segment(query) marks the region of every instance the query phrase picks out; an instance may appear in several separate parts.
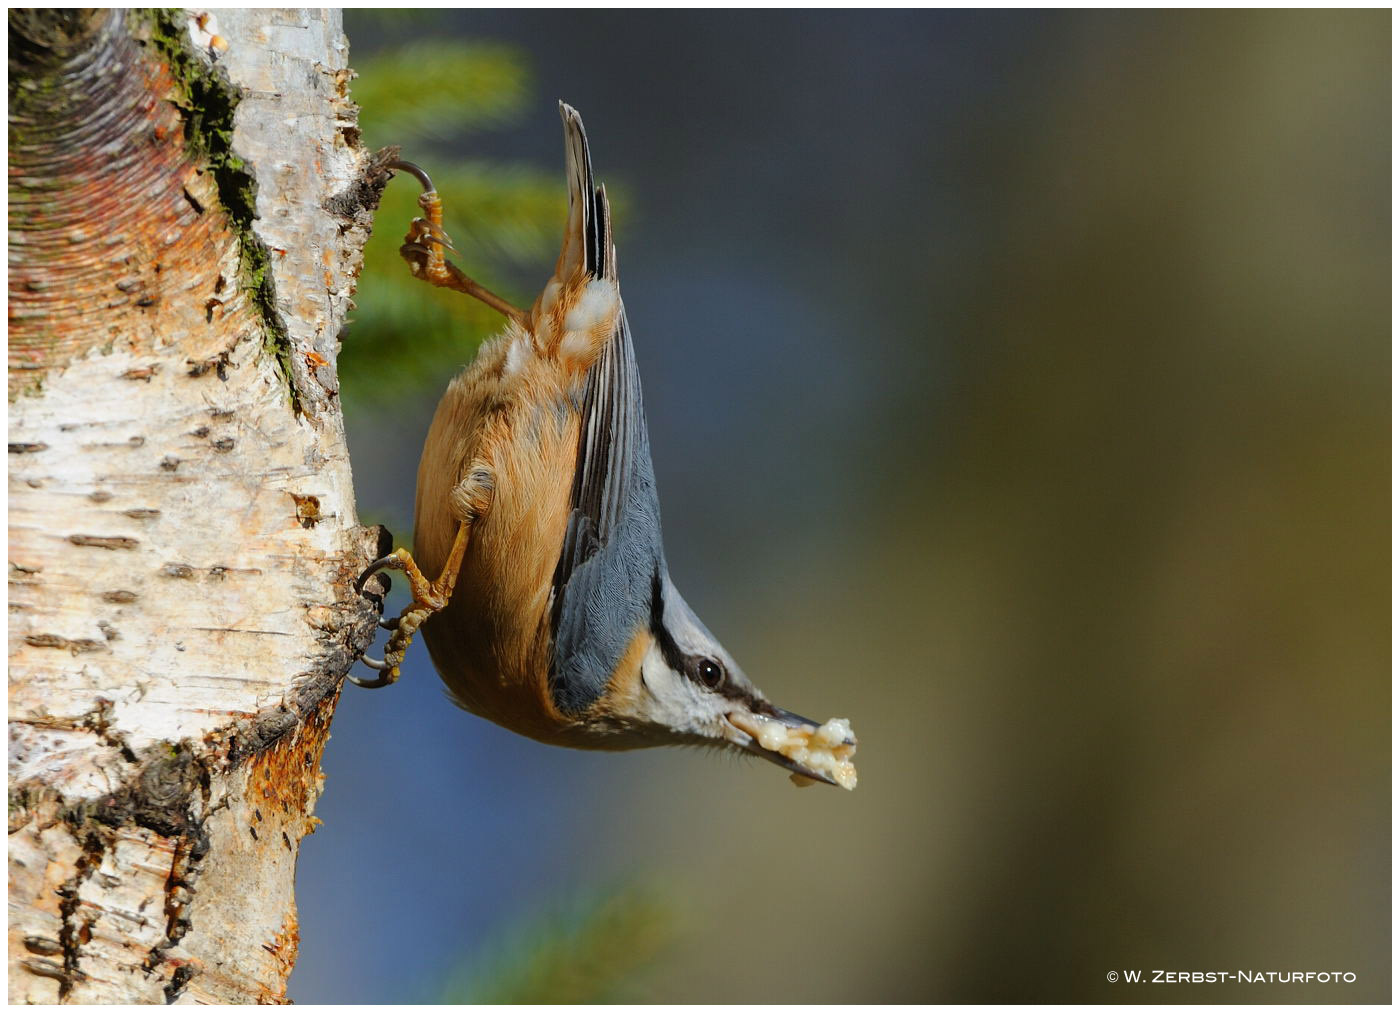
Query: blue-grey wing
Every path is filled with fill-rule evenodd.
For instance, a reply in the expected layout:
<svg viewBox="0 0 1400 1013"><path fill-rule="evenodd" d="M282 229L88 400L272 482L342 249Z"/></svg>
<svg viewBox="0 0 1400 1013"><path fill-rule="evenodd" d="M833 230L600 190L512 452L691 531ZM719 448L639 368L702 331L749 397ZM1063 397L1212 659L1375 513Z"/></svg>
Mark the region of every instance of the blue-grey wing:
<svg viewBox="0 0 1400 1013"><path fill-rule="evenodd" d="M567 528L553 579L550 619L554 643L548 684L555 703L564 713L578 713L592 704L605 687L636 631L644 627L650 615L651 584L660 556L659 515L642 404L640 381L625 313L619 309L615 330L586 375L581 406L581 425ZM558 272L563 279L580 270L586 278L617 280L617 264L611 236L610 210L604 189L595 183L586 135L577 112L561 102L570 206Z"/></svg>
<svg viewBox="0 0 1400 1013"><path fill-rule="evenodd" d="M650 615L651 583L661 555L659 513L642 404L640 380L624 312L611 338L587 375L581 417L580 439L567 528L554 578L551 619L555 647L549 683L554 702L566 713L576 713L590 706L603 690L635 633L646 625Z"/></svg>

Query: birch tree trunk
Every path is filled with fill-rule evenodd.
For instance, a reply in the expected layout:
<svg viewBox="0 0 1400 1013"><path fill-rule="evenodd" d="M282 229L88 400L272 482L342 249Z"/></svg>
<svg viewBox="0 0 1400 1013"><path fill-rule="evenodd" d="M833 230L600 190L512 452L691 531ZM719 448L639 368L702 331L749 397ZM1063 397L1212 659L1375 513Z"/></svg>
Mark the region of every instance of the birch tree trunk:
<svg viewBox="0 0 1400 1013"><path fill-rule="evenodd" d="M11 1002L282 1001L299 940L291 883L300 840L312 829L321 753L343 675L372 634L376 610L350 584L378 551L379 531L358 527L337 391L335 353L384 172L360 149L338 12L299 10L172 12L32 10L10 12L9 998Z"/></svg>

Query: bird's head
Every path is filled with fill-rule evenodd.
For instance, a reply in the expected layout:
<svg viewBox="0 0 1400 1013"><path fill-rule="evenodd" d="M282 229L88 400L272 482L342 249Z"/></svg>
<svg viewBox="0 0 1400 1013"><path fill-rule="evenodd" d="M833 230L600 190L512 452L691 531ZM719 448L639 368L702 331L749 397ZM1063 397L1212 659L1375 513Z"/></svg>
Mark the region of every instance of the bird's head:
<svg viewBox="0 0 1400 1013"><path fill-rule="evenodd" d="M762 757L802 778L854 788L856 774L850 759L857 745L846 721L816 722L773 705L764 697L676 590L664 571L654 581L648 629L640 631L600 703L609 723L633 745L685 744L715 746Z"/></svg>

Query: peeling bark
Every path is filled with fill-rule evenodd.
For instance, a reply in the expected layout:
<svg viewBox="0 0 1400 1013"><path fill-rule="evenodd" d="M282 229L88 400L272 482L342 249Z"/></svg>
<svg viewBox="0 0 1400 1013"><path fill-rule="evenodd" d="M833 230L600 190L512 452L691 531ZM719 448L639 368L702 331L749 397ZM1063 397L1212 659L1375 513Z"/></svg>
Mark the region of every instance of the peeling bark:
<svg viewBox="0 0 1400 1013"><path fill-rule="evenodd" d="M358 526L336 385L338 340L385 172L359 145L340 20L335 11L271 10L160 13L101 10L34 10L10 12L10 706L10 1002L282 1002L299 938L291 885L300 840L313 829L321 755L343 676L371 636L378 609L350 587L355 575L381 551L382 531Z"/></svg>

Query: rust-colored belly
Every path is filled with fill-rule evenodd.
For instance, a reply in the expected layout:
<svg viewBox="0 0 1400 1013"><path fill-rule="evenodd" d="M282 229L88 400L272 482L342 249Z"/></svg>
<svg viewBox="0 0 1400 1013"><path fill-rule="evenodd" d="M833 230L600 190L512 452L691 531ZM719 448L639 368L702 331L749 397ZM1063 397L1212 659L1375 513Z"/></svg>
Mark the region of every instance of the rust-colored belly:
<svg viewBox="0 0 1400 1013"><path fill-rule="evenodd" d="M564 378L549 360L533 358L512 375L504 375L504 339L484 347L476 362L452 382L439 405L426 441L419 473L413 555L427 577L438 577L460 522L451 505L451 491L471 469L485 465L495 474L490 508L473 525L456 588L446 609L425 622L422 632L440 676L463 707L512 730L547 742L557 738L562 723L547 688L551 639L548 611L551 585L562 543L577 456L578 417L570 408Z"/></svg>

